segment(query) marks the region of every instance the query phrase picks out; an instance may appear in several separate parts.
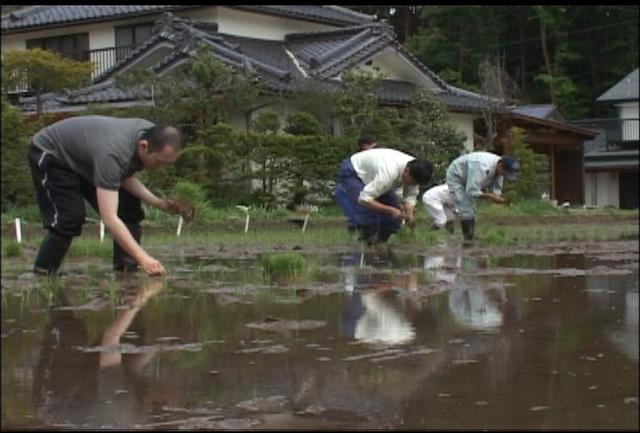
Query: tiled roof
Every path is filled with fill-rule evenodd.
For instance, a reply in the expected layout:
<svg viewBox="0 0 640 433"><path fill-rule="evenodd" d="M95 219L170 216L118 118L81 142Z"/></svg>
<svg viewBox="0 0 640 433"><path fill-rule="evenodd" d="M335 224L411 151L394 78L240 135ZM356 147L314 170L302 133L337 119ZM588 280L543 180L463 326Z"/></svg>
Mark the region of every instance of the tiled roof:
<svg viewBox="0 0 640 433"><path fill-rule="evenodd" d="M391 48L405 57L435 83L437 87L445 88L447 84L415 57L398 43L393 29L386 25L374 23L362 26L357 26L329 31L322 31L288 34L285 38L286 47L296 56L301 66L310 75L323 79L339 75L342 71L367 61L386 48Z"/></svg>
<svg viewBox="0 0 640 433"><path fill-rule="evenodd" d="M86 5L36 5L14 12L2 17L2 32L18 31L48 26L76 24L84 22L147 14L155 14L167 11L173 11L197 7L202 7L206 5L98 5L94 6ZM358 13L339 6L313 5L224 5L228 7L246 10L251 12L275 14L283 16L317 21L337 25L355 25L374 21L373 16Z"/></svg>
<svg viewBox="0 0 640 433"><path fill-rule="evenodd" d="M450 85L446 85L446 91L438 95L439 99L451 109L472 112L480 110L486 107L486 98L479 94L466 90L455 87Z"/></svg>
<svg viewBox="0 0 640 433"><path fill-rule="evenodd" d="M270 64L248 56L241 52L240 46L231 43L220 34L214 31L209 26L208 31L202 30L203 26L196 22L186 19L181 19L167 13L154 33L146 42L99 76L95 78L94 82L100 82L111 79L115 75L138 59L162 44L167 44L173 47L172 52L156 63L153 69L157 72L161 70L168 64L181 56L186 57L195 55L198 46L205 45L216 58L233 67L241 69L251 68L265 74L274 76L280 79L288 79L290 74L288 70L279 68ZM237 41L243 38L232 38Z"/></svg>
<svg viewBox="0 0 640 433"><path fill-rule="evenodd" d="M143 44L102 74L94 79L94 85L65 95L49 98L51 108L91 103L134 102L136 98L134 94L116 88L114 78L139 61L157 73L161 73L193 57L200 46L208 47L213 56L236 69L255 71L267 89L279 92L296 92L312 87L327 92L341 90L341 82L333 79L343 71L366 61L387 47L392 47L428 76L436 84L435 93L450 109L473 111L480 109L483 104L482 95L449 86L415 58L401 48L386 26L374 24L329 31L287 35L284 41L273 41L234 36L219 33L215 25L176 17L170 13L166 13L156 26L153 35ZM380 102L390 104L403 104L408 102L419 87L411 82L384 79L377 91ZM34 101L22 98L23 108L28 109Z"/></svg>
<svg viewBox="0 0 640 433"><path fill-rule="evenodd" d="M99 5L95 6L85 5L36 5L9 14L2 17L2 31L22 30L44 26L77 23L88 21L100 20L145 14L155 14L161 12L185 8L179 5Z"/></svg>
<svg viewBox="0 0 640 433"><path fill-rule="evenodd" d="M512 109L513 112L531 117L535 117L543 119L547 119L554 114L554 112L558 107L554 104L540 104L538 105L528 105L518 106Z"/></svg>
<svg viewBox="0 0 640 433"><path fill-rule="evenodd" d="M639 79L639 69L637 68L624 78L597 98L596 101L601 102L610 102L632 100L638 101L639 93L638 83Z"/></svg>
<svg viewBox="0 0 640 433"><path fill-rule="evenodd" d="M340 6L330 5L233 5L234 8L258 12L262 12L306 19L310 19L344 25L355 25L374 21L375 16L359 13Z"/></svg>

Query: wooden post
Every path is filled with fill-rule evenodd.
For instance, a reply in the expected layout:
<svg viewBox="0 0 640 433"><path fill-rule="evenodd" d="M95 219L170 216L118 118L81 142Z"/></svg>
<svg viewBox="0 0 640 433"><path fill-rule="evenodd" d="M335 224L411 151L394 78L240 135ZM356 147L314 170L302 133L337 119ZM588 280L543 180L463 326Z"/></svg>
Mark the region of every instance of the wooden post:
<svg viewBox="0 0 640 433"><path fill-rule="evenodd" d="M100 220L100 230L99 234L100 242L102 242L104 241L105 231L105 226L103 220Z"/></svg>
<svg viewBox="0 0 640 433"><path fill-rule="evenodd" d="M551 199L556 199L557 201L556 188L555 164L555 150L552 144L551 147L550 157L551 171Z"/></svg>
<svg viewBox="0 0 640 433"><path fill-rule="evenodd" d="M248 206L244 206L238 205L235 207L245 213L245 222L244 233L248 232L250 217L249 211L250 207Z"/></svg>
<svg viewBox="0 0 640 433"><path fill-rule="evenodd" d="M15 226L17 242L22 244L21 224L19 218L15 218Z"/></svg>
<svg viewBox="0 0 640 433"><path fill-rule="evenodd" d="M306 230L307 225L309 220L310 215L310 211L306 213L302 229L302 232L305 232Z"/></svg>
<svg viewBox="0 0 640 433"><path fill-rule="evenodd" d="M176 234L178 235L176 236L180 236L182 228L182 227L184 221L182 216L180 216L179 219L177 230Z"/></svg>

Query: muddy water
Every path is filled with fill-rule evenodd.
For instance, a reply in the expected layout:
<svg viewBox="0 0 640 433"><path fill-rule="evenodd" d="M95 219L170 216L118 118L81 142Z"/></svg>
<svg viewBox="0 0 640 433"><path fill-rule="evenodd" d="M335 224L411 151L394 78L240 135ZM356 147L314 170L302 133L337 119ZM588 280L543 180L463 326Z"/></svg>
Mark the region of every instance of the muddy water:
<svg viewBox="0 0 640 433"><path fill-rule="evenodd" d="M406 428L411 429L638 429L638 255L612 250L573 254L510 254L503 257L452 251L441 255L404 255L385 252L306 256L311 269L298 279L270 280L264 276L258 260L222 260L207 256L183 256L169 265L171 276L164 280L112 275L105 261L69 263L58 287L27 275L21 262L2 269L2 428L65 428L348 429Z"/></svg>

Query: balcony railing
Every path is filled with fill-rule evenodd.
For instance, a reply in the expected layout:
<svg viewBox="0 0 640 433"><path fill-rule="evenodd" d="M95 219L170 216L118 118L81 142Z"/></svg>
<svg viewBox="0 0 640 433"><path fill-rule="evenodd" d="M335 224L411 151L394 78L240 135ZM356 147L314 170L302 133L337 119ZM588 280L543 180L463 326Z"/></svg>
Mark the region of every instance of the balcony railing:
<svg viewBox="0 0 640 433"><path fill-rule="evenodd" d="M96 66L92 78L96 77L114 65L133 51L136 46L120 46L122 47L117 47L98 49L89 51L89 58Z"/></svg>
<svg viewBox="0 0 640 433"><path fill-rule="evenodd" d="M604 137L603 141L606 142L606 151L624 150L637 149L640 138L640 119L635 118L633 119L590 119L571 122L586 128L603 131Z"/></svg>
<svg viewBox="0 0 640 433"><path fill-rule="evenodd" d="M86 50L74 52L69 52L57 53L66 58L78 61L90 61L94 64L94 68L91 79L94 79L114 65L120 60L126 57L136 46L122 46L120 47L114 47L91 50ZM9 93L29 93L31 90L26 75L18 79L18 85Z"/></svg>

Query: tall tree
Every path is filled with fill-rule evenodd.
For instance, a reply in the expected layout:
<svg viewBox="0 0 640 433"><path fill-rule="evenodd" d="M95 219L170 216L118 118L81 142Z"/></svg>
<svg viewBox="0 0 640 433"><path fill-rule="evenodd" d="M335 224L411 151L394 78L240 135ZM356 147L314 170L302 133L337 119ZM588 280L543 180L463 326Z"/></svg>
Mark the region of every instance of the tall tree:
<svg viewBox="0 0 640 433"><path fill-rule="evenodd" d="M504 58L497 58L493 59L488 57L480 64L478 72L480 81L481 94L486 98L483 110L484 125L486 129L485 140L485 148L488 150L493 150L493 141L497 135L497 130L498 114L505 106L510 105L517 101L519 91L516 85L506 72Z"/></svg>
<svg viewBox="0 0 640 433"><path fill-rule="evenodd" d="M422 6L417 30L405 44L419 59L450 84L473 90L481 90L477 69L486 56L503 58L506 72L519 82L521 101L527 103L556 103L568 119L596 115L601 106L594 101L600 94L638 66L638 6L575 5L470 6Z"/></svg>

